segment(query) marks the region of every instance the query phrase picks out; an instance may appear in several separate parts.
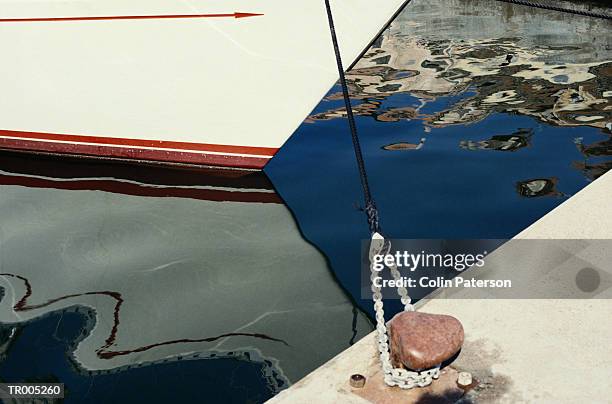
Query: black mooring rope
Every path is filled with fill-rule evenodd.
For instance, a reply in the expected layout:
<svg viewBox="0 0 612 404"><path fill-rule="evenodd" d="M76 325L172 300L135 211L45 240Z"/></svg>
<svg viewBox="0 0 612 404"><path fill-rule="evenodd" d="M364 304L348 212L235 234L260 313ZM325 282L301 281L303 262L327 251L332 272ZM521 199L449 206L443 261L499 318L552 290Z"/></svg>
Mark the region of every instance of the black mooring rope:
<svg viewBox="0 0 612 404"><path fill-rule="evenodd" d="M358 167L365 200L365 212L367 216L370 230L372 233L379 232L379 222L378 211L371 194L364 160L358 135L347 83L340 52L331 8L329 0L325 0L330 30L342 89L353 145Z"/></svg>
<svg viewBox="0 0 612 404"><path fill-rule="evenodd" d="M537 8L550 10L554 11L574 14L584 16L596 18L608 19L612 19L612 15L583 10L572 9L539 3L523 0L495 0L502 2L527 6Z"/></svg>

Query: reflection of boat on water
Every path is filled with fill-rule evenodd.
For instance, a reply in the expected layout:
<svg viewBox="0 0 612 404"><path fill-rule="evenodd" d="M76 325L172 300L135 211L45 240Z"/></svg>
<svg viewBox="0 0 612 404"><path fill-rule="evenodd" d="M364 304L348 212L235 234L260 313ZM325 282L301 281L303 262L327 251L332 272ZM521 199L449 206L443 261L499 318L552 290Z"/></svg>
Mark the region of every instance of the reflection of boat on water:
<svg viewBox="0 0 612 404"><path fill-rule="evenodd" d="M591 162L588 160L593 159L608 158L612 156L612 137L608 132L608 137L607 139L586 145L582 142L585 140L581 137L574 139L577 148L584 157L583 161L573 163L574 167L584 172L586 176L593 180L598 178L612 168L612 160L602 161L595 161Z"/></svg>
<svg viewBox="0 0 612 404"><path fill-rule="evenodd" d="M533 14L541 12L528 7L519 7L482 0L434 2L416 0L411 3L410 12L402 13L390 29L386 31L349 73L347 77L353 98L363 100L355 112L359 115L378 117L382 115L404 120L420 118L433 128L481 122L496 111L532 116L545 123L560 126L590 126L603 129L610 120L610 70L608 22L559 14L547 13L545 19L554 19L554 24L543 28ZM434 113L424 113L422 107L408 112L405 107L386 106L384 100L403 94L409 94L420 99L423 104L430 104L443 97L465 94L461 99ZM341 109L320 112L311 118L320 120L344 116ZM481 18L474 18L473 9L488 10ZM593 33L588 37L576 35L576 31ZM601 59L593 60L592 54L603 55Z"/></svg>
<svg viewBox="0 0 612 404"><path fill-rule="evenodd" d="M509 135L494 135L489 139L475 142L470 140L460 142L460 148L468 150L485 150L508 151L512 152L528 146L533 133L533 129L524 129L522 128Z"/></svg>
<svg viewBox="0 0 612 404"><path fill-rule="evenodd" d="M62 2L44 0L35 2L3 1L0 13L0 46L3 56L0 79L3 95L0 101L0 148L6 148L118 158L254 168L262 168L337 80L324 3L304 1L263 0L255 3L243 0L227 0L220 2L188 2L131 0ZM366 0L333 0L333 5L345 63L353 62L406 0L388 0L379 4ZM275 110L275 119L270 119L270 110Z"/></svg>
<svg viewBox="0 0 612 404"><path fill-rule="evenodd" d="M303 240L287 208L282 204L261 172L240 175L225 170L205 176L180 169L165 171L158 169L148 183L149 171L120 165L113 175L107 163L97 166L74 161L34 158L10 153L2 155L0 182L4 184L0 196L0 234L1 274L0 322L17 326L69 307L79 307L90 319L73 354L74 363L83 371L102 373L169 360L230 357L259 362L267 369L267 378L276 390L299 378L346 347L354 334L359 337L371 329L366 316L355 314L353 305L333 279L320 252ZM316 325L324 327L325 333L312 332ZM81 172L85 177L73 178L69 173ZM120 171L128 174L128 178L116 178Z"/></svg>
<svg viewBox="0 0 612 404"><path fill-rule="evenodd" d="M409 143L403 142L391 144L382 147L382 149L389 151L412 150L420 150L424 145L426 140L425 138L421 138L419 142L420 143Z"/></svg>
<svg viewBox="0 0 612 404"><path fill-rule="evenodd" d="M557 178L543 178L539 179L534 179L518 182L516 186L517 191L521 196L531 198L531 197L550 196L559 196L563 195L556 189L557 182Z"/></svg>
<svg viewBox="0 0 612 404"><path fill-rule="evenodd" d="M266 203L283 203L265 174L258 170L230 170L211 167L152 165L137 164L121 161L111 161L45 154L33 154L3 150L0 154L0 185L21 185L33 188L50 188L72 190L96 190L127 195L159 197L175 197L213 201L255 202Z"/></svg>
<svg viewBox="0 0 612 404"><path fill-rule="evenodd" d="M573 166L584 173L586 176L592 180L597 179L611 169L612 169L612 161L608 161L599 163L578 162L574 162Z"/></svg>
<svg viewBox="0 0 612 404"><path fill-rule="evenodd" d="M388 124L388 133L393 133L402 124L412 132L427 134L432 150L436 150L435 139L453 132L474 133L474 128L495 120L521 120L514 127L526 126L538 129L538 137L553 127L565 127L557 133L577 129L574 133L590 137L593 128L608 137L612 127L612 105L609 21L584 18L483 0L433 2L414 0L410 5L378 39L347 75L351 96L355 101L354 113L365 120L363 125ZM454 144L465 150L526 151L536 136L520 130L516 133L490 136L491 129L487 127L485 139L465 139L465 134ZM346 117L346 110L337 102L342 96L336 92L328 95L320 106L309 118L309 122L325 122ZM572 165L585 173L588 178L596 178L610 169L610 161L583 161ZM609 141L605 140L585 147L580 151L587 157L610 157ZM403 147L396 135L391 141L381 142L382 148ZM550 138L528 153L517 153L516 158L536 153ZM559 146L569 145L570 139L556 137ZM413 142L405 144L406 150L415 147ZM532 173L524 178L537 177L543 173ZM577 35L576 32L590 32L592 36ZM483 13L476 18L473 10ZM541 21L551 22L543 28ZM553 151L557 146L548 145Z"/></svg>
<svg viewBox="0 0 612 404"><path fill-rule="evenodd" d="M583 145L583 138L579 138L575 139L575 143L578 149L586 158L593 157L612 156L612 136L611 136L604 140L588 145Z"/></svg>

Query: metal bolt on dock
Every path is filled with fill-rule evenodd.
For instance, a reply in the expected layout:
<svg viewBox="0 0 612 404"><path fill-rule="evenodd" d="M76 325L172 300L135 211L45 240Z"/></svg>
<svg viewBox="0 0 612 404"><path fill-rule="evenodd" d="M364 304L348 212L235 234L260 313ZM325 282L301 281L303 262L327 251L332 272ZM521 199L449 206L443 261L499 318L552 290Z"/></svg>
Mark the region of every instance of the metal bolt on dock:
<svg viewBox="0 0 612 404"><path fill-rule="evenodd" d="M365 386L366 380L365 376L364 376L360 374L352 374L350 378L350 385L355 388L362 388Z"/></svg>
<svg viewBox="0 0 612 404"><path fill-rule="evenodd" d="M463 389L466 389L472 386L473 382L473 378L471 373L467 372L460 372L458 375L457 381L457 385Z"/></svg>

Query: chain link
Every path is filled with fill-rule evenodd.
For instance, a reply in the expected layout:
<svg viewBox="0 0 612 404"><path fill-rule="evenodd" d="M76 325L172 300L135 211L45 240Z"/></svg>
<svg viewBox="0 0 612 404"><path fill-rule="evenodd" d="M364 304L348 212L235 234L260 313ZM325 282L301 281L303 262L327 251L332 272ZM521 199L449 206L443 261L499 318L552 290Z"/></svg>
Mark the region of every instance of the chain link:
<svg viewBox="0 0 612 404"><path fill-rule="evenodd" d="M380 360L384 375L384 382L389 386L397 386L403 389L411 389L417 387L424 387L430 385L434 379L438 378L440 374L440 370L439 366L431 369L419 372L410 371L400 368L394 368L391 362L389 350L387 327L384 316L384 311L381 288L376 286L374 280L380 275L374 268L374 255L386 255L391 249L391 244L380 234L376 232L372 236L369 253L371 276L371 289L373 293L374 308L375 312L377 337ZM404 306L404 311L414 311L414 307L405 287L398 287L397 291ZM395 280L401 280L401 274L395 265L388 266L392 275Z"/></svg>

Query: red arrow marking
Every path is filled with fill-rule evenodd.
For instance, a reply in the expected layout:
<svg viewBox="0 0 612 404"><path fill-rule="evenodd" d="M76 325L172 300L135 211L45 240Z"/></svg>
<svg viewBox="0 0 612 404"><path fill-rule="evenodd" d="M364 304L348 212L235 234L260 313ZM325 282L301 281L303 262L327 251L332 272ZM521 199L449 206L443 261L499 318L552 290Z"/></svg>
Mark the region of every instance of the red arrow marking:
<svg viewBox="0 0 612 404"><path fill-rule="evenodd" d="M198 14L176 15L153 15L131 16L102 16L80 17L57 17L35 18L16 18L0 19L0 23L13 22L51 22L74 21L89 21L112 20L133 20L156 19L162 19L213 18L233 18L237 19L264 15L263 14L251 13L236 12L229 14Z"/></svg>

